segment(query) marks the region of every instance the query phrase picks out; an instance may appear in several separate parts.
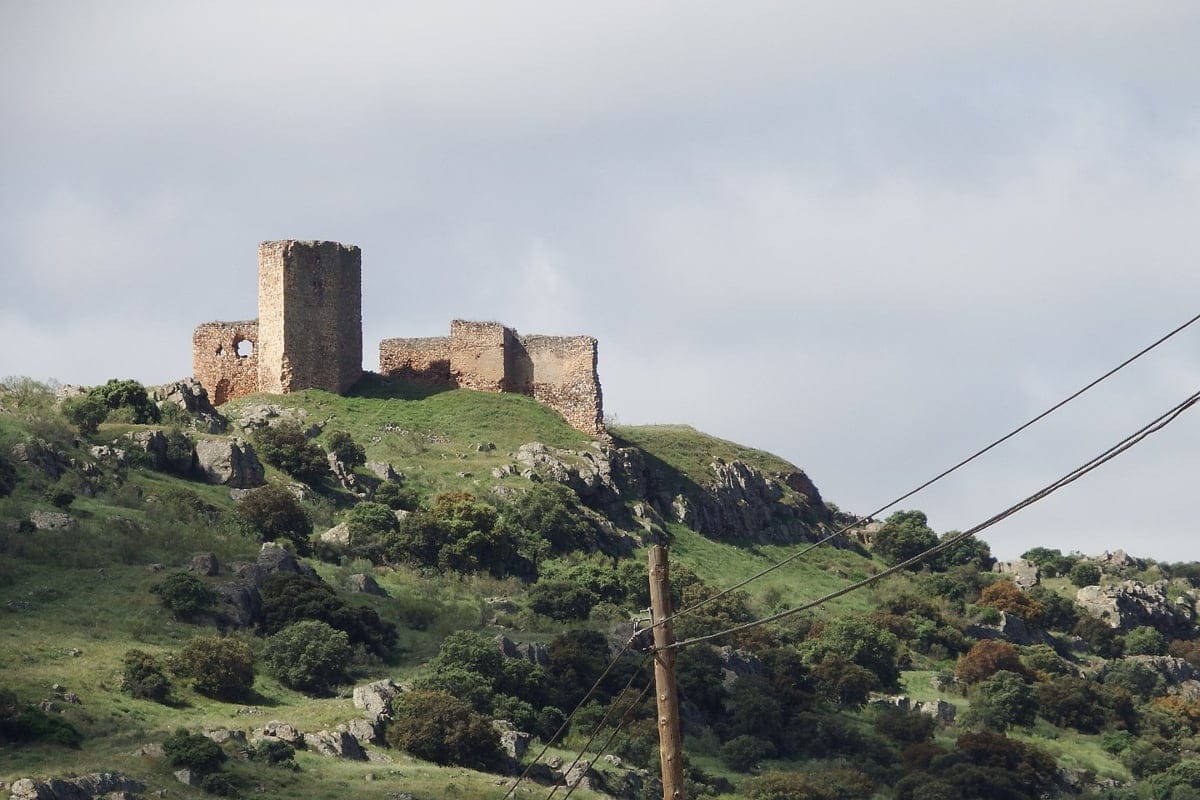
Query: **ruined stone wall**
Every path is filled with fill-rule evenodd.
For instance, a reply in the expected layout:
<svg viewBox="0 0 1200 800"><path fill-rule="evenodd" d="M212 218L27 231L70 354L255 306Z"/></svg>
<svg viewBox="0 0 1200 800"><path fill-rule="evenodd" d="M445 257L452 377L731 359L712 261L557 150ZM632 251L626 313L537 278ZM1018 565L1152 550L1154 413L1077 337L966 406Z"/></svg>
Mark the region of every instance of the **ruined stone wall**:
<svg viewBox="0 0 1200 800"><path fill-rule="evenodd" d="M450 349L450 368L453 379L458 386L482 391L503 392L507 390L507 375L512 348L517 341L514 332L497 322L472 322L454 319L451 324Z"/></svg>
<svg viewBox="0 0 1200 800"><path fill-rule="evenodd" d="M520 338L521 349L525 355L528 373L514 375L515 384L531 387L525 393L558 412L575 428L591 435L604 435L602 396L597 369L597 339L586 336L574 336L564 337L531 335Z"/></svg>
<svg viewBox="0 0 1200 800"><path fill-rule="evenodd" d="M319 388L342 393L360 379L362 372L361 249L335 242L285 240L262 243L259 248L259 390L280 394L307 388Z"/></svg>
<svg viewBox="0 0 1200 800"><path fill-rule="evenodd" d="M257 320L233 322L210 322L199 325L193 333L193 375L204 387L213 405L218 405L258 391L259 360L258 353L259 331Z"/></svg>
<svg viewBox="0 0 1200 800"><path fill-rule="evenodd" d="M425 338L394 338L381 341L379 347L379 373L387 376L436 385L455 385L451 373L451 337L429 337Z"/></svg>

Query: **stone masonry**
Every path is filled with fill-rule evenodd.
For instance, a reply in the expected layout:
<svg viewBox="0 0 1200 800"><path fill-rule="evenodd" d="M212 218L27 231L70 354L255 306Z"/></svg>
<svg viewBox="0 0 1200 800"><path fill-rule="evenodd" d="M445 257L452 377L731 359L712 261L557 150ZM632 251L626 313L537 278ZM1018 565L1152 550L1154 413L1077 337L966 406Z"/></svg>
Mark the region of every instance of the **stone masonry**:
<svg viewBox="0 0 1200 800"><path fill-rule="evenodd" d="M311 387L343 394L362 377L361 258L360 248L335 242L284 240L259 245L258 320L234 322L207 322L198 326L193 333L193 371L215 406L257 392L283 394ZM379 344L381 374L441 386L526 394L561 414L571 426L591 435L604 435L601 391L597 371L597 340L588 336L522 336L500 323L453 320L449 337L387 339Z"/></svg>
<svg viewBox="0 0 1200 800"><path fill-rule="evenodd" d="M522 337L515 331L499 323L456 320L451 323L451 336L422 339L387 339L380 343L380 372L386 375L435 384L486 391L519 393L532 397L561 414L573 427L592 435L604 435L601 389L597 372L597 340L586 336L557 337L534 335Z"/></svg>

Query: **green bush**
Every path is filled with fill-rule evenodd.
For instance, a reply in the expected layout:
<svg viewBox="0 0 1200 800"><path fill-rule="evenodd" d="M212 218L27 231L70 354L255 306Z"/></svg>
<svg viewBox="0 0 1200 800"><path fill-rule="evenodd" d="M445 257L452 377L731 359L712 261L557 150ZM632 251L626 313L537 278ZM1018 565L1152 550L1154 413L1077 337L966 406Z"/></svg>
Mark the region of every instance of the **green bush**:
<svg viewBox="0 0 1200 800"><path fill-rule="evenodd" d="M894 741L908 744L924 742L932 738L937 729L937 721L934 717L915 710L904 709L891 705L884 705L877 710L874 722L874 728L876 732Z"/></svg>
<svg viewBox="0 0 1200 800"><path fill-rule="evenodd" d="M1124 654L1124 638L1114 629L1105 622L1090 616L1083 615L1073 628L1073 633L1084 641L1092 653L1103 658L1117 658Z"/></svg>
<svg viewBox="0 0 1200 800"><path fill-rule="evenodd" d="M172 427L164 433L166 441L165 459L162 465L162 470L170 474L180 477L191 477L197 471L197 462L194 444L190 438L178 427Z"/></svg>
<svg viewBox="0 0 1200 800"><path fill-rule="evenodd" d="M1099 566L1090 562L1081 561L1077 563L1070 569L1069 576L1069 580L1074 586L1081 587L1099 584L1102 573Z"/></svg>
<svg viewBox="0 0 1200 800"><path fill-rule="evenodd" d="M14 692L0 687L0 743L26 743L41 742L74 748L79 748L84 738L77 729L61 717L49 715L32 705L20 702Z"/></svg>
<svg viewBox="0 0 1200 800"><path fill-rule="evenodd" d="M271 738L264 738L258 742L254 749L250 751L249 756L252 761L270 766L275 766L295 771L299 771L299 765L294 761L295 751L293 746L280 740Z"/></svg>
<svg viewBox="0 0 1200 800"><path fill-rule="evenodd" d="M1066 556L1058 549L1053 549L1042 547L1035 547L1023 553L1020 557L1036 564L1046 577L1066 576L1077 561L1079 557Z"/></svg>
<svg viewBox="0 0 1200 800"><path fill-rule="evenodd" d="M1004 670L996 672L988 679L973 687L970 694L971 704L964 720L969 724L979 724L993 731L1003 732L1014 726L1028 726L1033 724L1037 715L1038 705L1032 689L1021 675Z"/></svg>
<svg viewBox="0 0 1200 800"><path fill-rule="evenodd" d="M386 732L386 739L389 745L425 760L440 764L450 764L479 769L495 768L500 763L499 736L487 718L475 712L467 702L441 692L415 690L397 695L393 701L393 720Z"/></svg>
<svg viewBox="0 0 1200 800"><path fill-rule="evenodd" d="M172 670L178 676L192 679L193 686L197 692L213 698L227 701L241 699L248 694L254 680L254 656L248 645L241 640L216 636L202 636L191 639L171 662Z"/></svg>
<svg viewBox="0 0 1200 800"><path fill-rule="evenodd" d="M722 744L720 756L724 763L736 772L749 772L762 761L776 756L776 749L773 743L769 740L747 735L739 735Z"/></svg>
<svg viewBox="0 0 1200 800"><path fill-rule="evenodd" d="M151 587L150 591L159 596L161 603L178 619L185 620L194 618L211 610L217 599L216 593L195 575L184 571L177 571L169 574L160 582Z"/></svg>
<svg viewBox="0 0 1200 800"><path fill-rule="evenodd" d="M349 470L366 462L366 455L363 447L355 443L351 435L345 431L337 430L328 434L327 441L330 453Z"/></svg>
<svg viewBox="0 0 1200 800"><path fill-rule="evenodd" d="M531 609L558 621L586 619L598 601L598 597L586 588L568 580L541 579L530 587L527 594Z"/></svg>
<svg viewBox="0 0 1200 800"><path fill-rule="evenodd" d="M897 511L889 516L879 530L872 538L872 549L889 564L901 563L938 544L938 536L928 525L926 515L920 511Z"/></svg>
<svg viewBox="0 0 1200 800"><path fill-rule="evenodd" d="M536 485L504 506L502 514L505 523L534 540L547 542L553 552L562 553L580 549L594 549L597 534L589 518L580 505L577 497L569 488L557 483L546 483Z"/></svg>
<svg viewBox="0 0 1200 800"><path fill-rule="evenodd" d="M308 555L311 550L310 538L313 531L313 524L307 513L293 493L283 486L268 485L249 491L238 504L235 512L241 523L263 541L283 540L291 543L299 555Z"/></svg>
<svg viewBox="0 0 1200 800"><path fill-rule="evenodd" d="M213 741L201 734L194 734L181 727L163 741L163 748L171 766L189 769L202 775L206 775L218 771L227 757L223 750Z"/></svg>
<svg viewBox="0 0 1200 800"><path fill-rule="evenodd" d="M874 790L874 784L870 777L858 770L847 768L836 768L828 770L813 771L806 770L767 772L747 782L745 791L749 800L854 800L871 797Z"/></svg>
<svg viewBox="0 0 1200 800"><path fill-rule="evenodd" d="M297 423L288 420L275 425L260 429L252 437L253 443L260 456L268 463L311 485L321 484L329 476L329 465L324 451L317 445L310 441Z"/></svg>
<svg viewBox="0 0 1200 800"><path fill-rule="evenodd" d="M347 633L352 644L364 644L380 655L385 655L397 640L397 633L394 625L381 619L373 609L365 606L351 607L340 598L331 587L318 579L298 575L277 573L267 577L260 588L263 616L261 627L264 634L275 634L292 624L304 620L320 620L334 628Z"/></svg>
<svg viewBox="0 0 1200 800"><path fill-rule="evenodd" d="M123 663L122 690L135 698L149 700L160 703L165 703L170 699L171 684L162 667L152 655L141 650L131 649L124 654Z"/></svg>
<svg viewBox="0 0 1200 800"><path fill-rule="evenodd" d="M1164 680L1156 670L1138 661L1122 658L1108 663L1104 673L1103 682L1106 687L1117 687L1142 700L1147 700L1163 692Z"/></svg>
<svg viewBox="0 0 1200 800"><path fill-rule="evenodd" d="M875 675L881 688L894 690L898 685L900 671L897 661L899 650L899 641L895 635L868 621L850 617L829 621L816 637L804 642L801 649L808 663L817 664L823 661L827 655L838 657L868 670Z"/></svg>
<svg viewBox="0 0 1200 800"><path fill-rule="evenodd" d="M86 437L96 433L100 424L106 420L110 409L103 399L92 394L65 399L61 407L63 415L71 424L75 426L81 435Z"/></svg>
<svg viewBox="0 0 1200 800"><path fill-rule="evenodd" d="M135 380L125 380L111 379L103 385L95 387L88 391L88 396L98 399L111 411L124 410L128 415L129 421L138 424L158 423L161 419L161 411L149 398L144 386Z"/></svg>
<svg viewBox="0 0 1200 800"><path fill-rule="evenodd" d="M7 455L0 453L0 497L4 497L12 493L16 486L19 480L18 473Z"/></svg>
<svg viewBox="0 0 1200 800"><path fill-rule="evenodd" d="M267 671L288 687L310 693L326 694L335 686L347 680L345 668L352 654L348 634L317 620L304 620L288 626L267 639L261 656Z"/></svg>
<svg viewBox="0 0 1200 800"><path fill-rule="evenodd" d="M1058 676L1034 686L1034 692L1038 702L1040 715L1059 727L1067 727L1089 734L1100 733L1111 717L1105 706L1105 698L1100 691L1098 684L1082 678L1071 676Z"/></svg>
<svg viewBox="0 0 1200 800"><path fill-rule="evenodd" d="M386 505L393 510L404 510L413 511L419 508L421 504L421 495L415 488L391 481L387 481L379 485L372 495L372 500Z"/></svg>
<svg viewBox="0 0 1200 800"><path fill-rule="evenodd" d="M200 788L206 793L224 797L237 797L243 787L243 781L231 774L222 772L217 772L203 776L200 783Z"/></svg>
<svg viewBox="0 0 1200 800"><path fill-rule="evenodd" d="M1139 626L1127 632L1124 636L1124 651L1126 655L1163 655L1166 651L1166 643L1162 634L1154 628L1146 626Z"/></svg>

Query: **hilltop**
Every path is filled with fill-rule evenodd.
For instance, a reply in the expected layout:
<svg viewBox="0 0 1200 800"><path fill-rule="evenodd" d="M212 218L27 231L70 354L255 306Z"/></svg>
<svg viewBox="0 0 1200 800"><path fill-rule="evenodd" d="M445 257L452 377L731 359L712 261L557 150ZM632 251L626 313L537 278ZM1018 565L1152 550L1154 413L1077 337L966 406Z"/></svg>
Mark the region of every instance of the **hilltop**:
<svg viewBox="0 0 1200 800"><path fill-rule="evenodd" d="M823 539L829 543L677 621L680 637L713 633L812 601L938 542L919 510L863 524L827 501L804 470L778 457L681 426L612 426L595 439L534 398L369 376L343 395L310 388L284 395L248 394L214 409L194 380L146 391L132 380L58 393L28 380L9 379L0 392L0 781L116 774L78 791L286 797L500 797L628 640L646 605L646 546L668 544L677 604L689 606ZM800 615L680 651L679 673L692 792L729 798L1166 797L1198 785L1192 757L1200 715L1200 646L1193 641L1198 564L1159 564L1115 553L1093 558L1041 548L1017 562L995 566L984 543L974 542ZM581 781L580 796L655 797L657 760L652 704L632 700L650 678L644 658L624 653L516 796L535 796L555 780ZM595 728L608 731L624 720L593 770L568 768Z"/></svg>

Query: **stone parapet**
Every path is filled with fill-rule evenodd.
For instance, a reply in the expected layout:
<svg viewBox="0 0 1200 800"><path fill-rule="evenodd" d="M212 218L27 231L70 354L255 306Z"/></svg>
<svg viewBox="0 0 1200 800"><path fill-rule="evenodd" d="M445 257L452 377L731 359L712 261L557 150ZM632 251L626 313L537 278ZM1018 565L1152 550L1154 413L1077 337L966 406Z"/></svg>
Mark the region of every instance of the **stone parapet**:
<svg viewBox="0 0 1200 800"><path fill-rule="evenodd" d="M424 338L392 338L381 341L379 347L379 370L381 374L413 381L438 385L454 385L451 370L451 337L428 337Z"/></svg>

